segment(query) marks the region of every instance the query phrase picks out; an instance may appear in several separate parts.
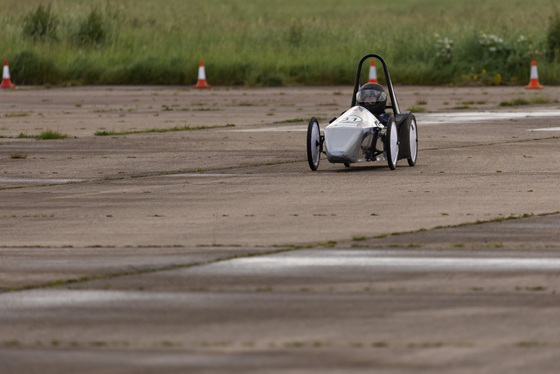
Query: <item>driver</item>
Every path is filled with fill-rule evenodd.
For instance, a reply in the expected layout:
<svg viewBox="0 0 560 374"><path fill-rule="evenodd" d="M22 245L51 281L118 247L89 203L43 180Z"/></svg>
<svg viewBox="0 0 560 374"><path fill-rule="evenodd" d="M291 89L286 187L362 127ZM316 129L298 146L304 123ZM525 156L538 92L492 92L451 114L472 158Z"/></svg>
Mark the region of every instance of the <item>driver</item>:
<svg viewBox="0 0 560 374"><path fill-rule="evenodd" d="M383 87L376 83L367 83L360 88L356 96L356 100L359 105L364 107L367 109L385 124L386 124L391 114L385 113L387 97L386 93Z"/></svg>

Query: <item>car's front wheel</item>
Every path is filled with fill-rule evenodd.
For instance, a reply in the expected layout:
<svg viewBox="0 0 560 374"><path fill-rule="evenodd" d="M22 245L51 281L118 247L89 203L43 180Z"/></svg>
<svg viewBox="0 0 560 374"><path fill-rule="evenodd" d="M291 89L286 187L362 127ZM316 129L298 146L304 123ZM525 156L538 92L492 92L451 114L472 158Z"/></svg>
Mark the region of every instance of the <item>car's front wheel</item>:
<svg viewBox="0 0 560 374"><path fill-rule="evenodd" d="M399 148L398 134L397 125L395 119L391 116L387 123L387 130L385 142L385 149L388 165L391 170L393 170L396 168L398 160Z"/></svg>

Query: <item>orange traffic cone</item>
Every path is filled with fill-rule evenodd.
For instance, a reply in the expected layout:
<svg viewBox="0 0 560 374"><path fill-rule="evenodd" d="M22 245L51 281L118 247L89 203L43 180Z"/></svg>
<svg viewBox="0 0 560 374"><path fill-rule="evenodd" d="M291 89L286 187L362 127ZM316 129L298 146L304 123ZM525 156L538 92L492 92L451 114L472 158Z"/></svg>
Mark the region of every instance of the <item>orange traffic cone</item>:
<svg viewBox="0 0 560 374"><path fill-rule="evenodd" d="M203 61L201 60L199 64L198 77L198 81L196 85L192 87L195 88L211 88L211 86L207 84L205 70Z"/></svg>
<svg viewBox="0 0 560 374"><path fill-rule="evenodd" d="M536 60L533 60L532 63L530 78L530 83L524 88L529 89L541 89L545 88L543 86L539 84L538 78L537 65Z"/></svg>
<svg viewBox="0 0 560 374"><path fill-rule="evenodd" d="M11 83L9 71L8 62L6 59L4 62L3 72L3 76L2 83L0 86L0 88L15 88L15 85Z"/></svg>
<svg viewBox="0 0 560 374"><path fill-rule="evenodd" d="M368 83L378 83L376 71L374 60L371 60L369 75L369 79Z"/></svg>

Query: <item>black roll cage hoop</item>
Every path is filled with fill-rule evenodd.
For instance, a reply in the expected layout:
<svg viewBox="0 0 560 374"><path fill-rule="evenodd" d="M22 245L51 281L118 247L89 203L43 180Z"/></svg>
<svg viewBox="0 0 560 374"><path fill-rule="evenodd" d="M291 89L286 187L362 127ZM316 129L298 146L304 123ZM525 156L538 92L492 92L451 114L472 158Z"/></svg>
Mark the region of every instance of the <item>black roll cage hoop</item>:
<svg viewBox="0 0 560 374"><path fill-rule="evenodd" d="M400 114L400 111L397 99L395 95L392 83L386 63L382 57L376 54L367 54L359 61L356 77L352 99L351 106L352 107L356 106L356 96L360 87L360 79L363 62L369 58L375 58L380 61L383 67L386 83L391 101L391 105L386 106L392 110L394 116Z"/></svg>

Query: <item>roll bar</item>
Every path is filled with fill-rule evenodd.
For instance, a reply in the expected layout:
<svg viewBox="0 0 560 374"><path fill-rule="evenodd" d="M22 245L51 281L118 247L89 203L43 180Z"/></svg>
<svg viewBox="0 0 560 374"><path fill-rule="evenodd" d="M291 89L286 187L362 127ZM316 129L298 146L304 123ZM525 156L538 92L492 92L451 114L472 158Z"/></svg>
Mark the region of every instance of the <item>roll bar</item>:
<svg viewBox="0 0 560 374"><path fill-rule="evenodd" d="M363 62L369 58L375 58L379 60L382 64L391 102L391 104L387 107L392 109L395 116L400 113L400 111L396 96L395 96L392 83L386 63L382 57L376 54L367 54L359 61L356 77L352 99L351 107L356 106L356 96L358 91L360 87L360 79Z"/></svg>

